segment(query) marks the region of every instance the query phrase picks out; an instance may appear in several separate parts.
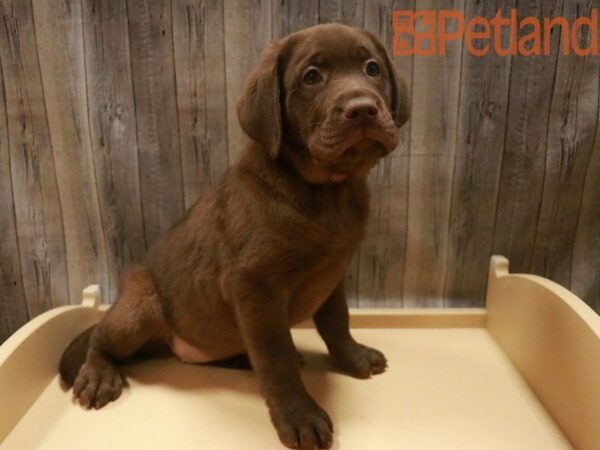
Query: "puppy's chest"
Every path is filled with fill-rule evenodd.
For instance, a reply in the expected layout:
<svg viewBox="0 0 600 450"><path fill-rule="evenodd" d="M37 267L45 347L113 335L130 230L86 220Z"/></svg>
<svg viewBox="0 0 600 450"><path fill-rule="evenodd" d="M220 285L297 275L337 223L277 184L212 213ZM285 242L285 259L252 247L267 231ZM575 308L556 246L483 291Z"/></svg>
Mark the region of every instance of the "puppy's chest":
<svg viewBox="0 0 600 450"><path fill-rule="evenodd" d="M328 244L332 245L343 243L350 245L356 245L363 237L368 213L366 205L351 198L334 201L330 201L317 206L312 212L312 220L316 224L324 231L325 240L324 245Z"/></svg>
<svg viewBox="0 0 600 450"><path fill-rule="evenodd" d="M325 232L323 246L326 247L334 247L338 245L352 246L358 244L363 237L364 233L365 225L361 218L353 216L326 213L316 218L316 220Z"/></svg>
<svg viewBox="0 0 600 450"><path fill-rule="evenodd" d="M307 267L302 277L292 284L289 294L288 315L291 323L294 324L313 316L322 303L328 298L339 283L343 280L350 257L350 253L340 253L331 258L324 258L314 263L311 267Z"/></svg>
<svg viewBox="0 0 600 450"><path fill-rule="evenodd" d="M297 240L303 246L293 248L298 252L295 256L299 257L298 272L299 278L290 285L289 312L290 321L294 323L311 317L343 279L350 260L363 237L367 218L368 200L364 195L356 196L354 192L346 192L342 195L332 191L330 196L321 195L306 216L319 231L314 235L310 245L298 235Z"/></svg>
<svg viewBox="0 0 600 450"><path fill-rule="evenodd" d="M336 287L344 278L348 264L360 241L363 230L359 223L354 223L343 226L329 228L329 231L320 244L319 250L303 260L302 269L298 272L299 277L290 286L289 305L288 310L291 323L295 323L312 317L321 304L328 298Z"/></svg>

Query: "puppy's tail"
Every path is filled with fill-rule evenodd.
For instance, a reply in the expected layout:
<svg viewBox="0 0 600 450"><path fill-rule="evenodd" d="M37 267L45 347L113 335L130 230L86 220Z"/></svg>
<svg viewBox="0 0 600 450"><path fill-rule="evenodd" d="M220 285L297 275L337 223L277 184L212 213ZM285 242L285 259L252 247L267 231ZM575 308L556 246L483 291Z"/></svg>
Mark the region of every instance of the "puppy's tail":
<svg viewBox="0 0 600 450"><path fill-rule="evenodd" d="M66 388L71 388L78 374L80 369L85 362L91 334L96 326L96 324L87 329L74 339L69 345L62 355L59 367L59 372L62 380Z"/></svg>

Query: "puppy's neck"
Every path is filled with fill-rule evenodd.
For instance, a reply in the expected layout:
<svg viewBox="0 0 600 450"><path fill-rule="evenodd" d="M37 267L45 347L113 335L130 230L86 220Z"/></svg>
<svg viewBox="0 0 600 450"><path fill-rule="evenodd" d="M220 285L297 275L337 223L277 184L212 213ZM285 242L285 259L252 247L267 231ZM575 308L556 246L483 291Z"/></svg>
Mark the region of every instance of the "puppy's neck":
<svg viewBox="0 0 600 450"><path fill-rule="evenodd" d="M331 171L316 164L310 156L308 150L292 147L288 144L283 144L280 153L274 161L267 152L260 144L252 142L244 150L237 164L238 170L252 174L264 184L271 186L275 190L288 193L291 198L304 197L311 197L322 194L328 197L335 196L351 196L357 192L362 197L366 189L366 183L364 178L347 177L347 179L331 181Z"/></svg>
<svg viewBox="0 0 600 450"><path fill-rule="evenodd" d="M280 159L286 164L306 183L312 186L312 188L327 187L327 188L336 187L344 188L356 184L360 185L364 184L364 178L357 177L350 173L343 172L330 165L319 162L315 159L304 145L296 145L285 143L281 147Z"/></svg>

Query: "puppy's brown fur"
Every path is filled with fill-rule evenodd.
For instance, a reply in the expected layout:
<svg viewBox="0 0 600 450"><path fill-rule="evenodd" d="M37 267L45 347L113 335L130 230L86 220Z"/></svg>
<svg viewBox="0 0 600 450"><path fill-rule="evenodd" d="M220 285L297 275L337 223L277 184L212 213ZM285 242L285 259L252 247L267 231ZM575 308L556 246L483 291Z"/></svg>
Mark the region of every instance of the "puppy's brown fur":
<svg viewBox="0 0 600 450"><path fill-rule="evenodd" d="M343 281L347 265L363 235L368 212L368 192L364 180L369 168L398 145L398 128L409 118L405 83L396 72L380 42L368 32L334 24L305 29L271 45L252 74L237 109L241 126L253 140L213 192L201 198L171 230L154 244L140 264L129 269L120 296L98 325L79 336L65 352L59 368L63 379L83 406L100 408L120 395L124 381L116 362L155 344L167 346L181 359L196 362L214 361L247 351L279 437L286 446L306 448L331 446L332 421L308 394L301 381L297 356L290 334L290 326L312 316L334 362L354 376L365 378L385 370L386 360L380 352L355 342L350 335Z"/></svg>

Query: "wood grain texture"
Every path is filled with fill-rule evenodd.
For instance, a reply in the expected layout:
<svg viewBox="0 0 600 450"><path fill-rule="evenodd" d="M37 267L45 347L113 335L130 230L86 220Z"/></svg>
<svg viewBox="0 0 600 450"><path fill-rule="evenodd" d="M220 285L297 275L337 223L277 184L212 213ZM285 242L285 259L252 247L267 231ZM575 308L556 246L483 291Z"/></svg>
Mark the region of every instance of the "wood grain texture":
<svg viewBox="0 0 600 450"><path fill-rule="evenodd" d="M571 285L572 261L572 253L584 185L585 176L590 162L599 114L598 93L598 81L600 77L600 57L580 57L572 53L568 56L561 55L558 59L547 128L546 156L542 196L536 232L531 271L550 278L565 286ZM573 22L581 13L589 16L591 7L599 2L592 0L565 2L562 14L569 22ZM587 47L591 39L589 28L584 28L580 36L583 47ZM564 35L561 44L565 45Z"/></svg>
<svg viewBox="0 0 600 450"><path fill-rule="evenodd" d="M361 27L363 26L367 15L373 11L379 11L382 6L390 2L386 2L363 0L319 0L318 7L318 19L319 23L339 22L347 25Z"/></svg>
<svg viewBox="0 0 600 450"><path fill-rule="evenodd" d="M22 281L20 257L15 219L15 208L11 180L9 142L6 100L4 92L4 84L2 67L0 65L0 203L3 212L0 216L0 235L2 239L0 246L0 342L2 342L28 320L27 305Z"/></svg>
<svg viewBox="0 0 600 450"><path fill-rule="evenodd" d="M146 244L151 245L180 217L184 210L183 186L175 85L171 4L170 0L127 0L127 10L133 83L134 87L139 158L141 194Z"/></svg>
<svg viewBox="0 0 600 450"><path fill-rule="evenodd" d="M224 42L224 14L223 5L220 0L173 0L173 37L175 57L175 68L177 84L178 114L182 161L185 202L186 208L191 206L199 196L217 182L229 165L227 133L227 115Z"/></svg>
<svg viewBox="0 0 600 450"><path fill-rule="evenodd" d="M83 45L81 6L80 0L70 0L58 3L52 0L40 0L33 2L35 30L51 143L53 151L57 182L62 208L62 220L64 229L69 286L69 298L76 299L88 284L98 283L104 291L109 286L104 237L97 198L96 180L90 139Z"/></svg>
<svg viewBox="0 0 600 450"><path fill-rule="evenodd" d="M526 272L530 270L534 251L536 229L542 197L547 147L548 118L550 110L551 94L555 80L560 34L555 27L552 36L551 56L533 55L529 56L517 55L512 58L508 106L508 119L502 165L494 234L493 253L502 254L510 259L512 270L516 272ZM524 4L519 4L518 18L533 16L539 18L556 16L562 13L563 1L549 2L541 2L529 1ZM518 36L526 34L522 28Z"/></svg>
<svg viewBox="0 0 600 450"><path fill-rule="evenodd" d="M598 178L600 173L600 114L596 114L596 126L589 125L594 137L591 155L584 178L580 210L577 215L577 226L572 251L572 269L570 286L573 292L587 302L595 311L600 313L600 182ZM596 76L595 80L584 75L585 83L583 90L587 93L583 102L600 103L600 76ZM586 69L590 69L593 74L596 70L594 66L598 65L598 57L586 60Z"/></svg>
<svg viewBox="0 0 600 450"><path fill-rule="evenodd" d="M243 146L248 142L248 138L239 126L236 109L237 103L243 91L248 74L259 60L261 54L272 39L271 12L271 0L224 0L225 58L227 110L228 144L229 163L233 164L238 158Z"/></svg>
<svg viewBox="0 0 600 450"><path fill-rule="evenodd" d="M6 102L11 175L23 286L29 314L31 318L53 307L68 303L69 298L65 243L62 219L62 210L57 184L39 64L31 3L18 0L3 0L0 4L0 59L4 80L4 93Z"/></svg>
<svg viewBox="0 0 600 450"><path fill-rule="evenodd" d="M494 50L483 56L475 56L465 47L463 51L456 145L451 198L447 256L443 297L445 306L483 306L487 277L486 271L481 269L488 265L492 244L494 222L507 118L509 83L511 56L499 56ZM465 17L481 16L491 19L500 11L507 18L516 1L508 2L500 0L488 2L467 2ZM508 48L509 34L505 33L502 37L503 48ZM480 41L477 46L486 45Z"/></svg>
<svg viewBox="0 0 600 450"><path fill-rule="evenodd" d="M462 50L461 40L448 43L445 56L425 56L415 55L413 65L412 111L410 135L408 217L407 238L403 287L404 306L442 306L443 293L448 246L448 232L456 136ZM415 11L447 9L463 12L463 1L444 2L443 8L437 1L419 1L415 3ZM452 33L458 24L454 21L449 21L447 32Z"/></svg>
<svg viewBox="0 0 600 450"><path fill-rule="evenodd" d="M140 259L145 249L145 245L140 188L135 109L129 49L129 40L126 4L120 0L83 0L82 5L83 29L90 138L97 188L97 193L106 250L108 284L104 299L112 300L116 297L120 274L127 264Z"/></svg>
<svg viewBox="0 0 600 450"><path fill-rule="evenodd" d="M594 132L593 118L583 116L579 119L586 122L590 128L585 132L593 135L592 153L586 170L574 242L572 252L572 267L570 287L574 293L583 299L600 314L600 170L600 113L595 113L596 123ZM580 102L586 104L590 102L600 104L600 76L593 74L599 69L595 68L600 62L597 56L585 60ZM600 1L591 2L591 7L600 8ZM589 108L581 108L581 112L589 111Z"/></svg>
<svg viewBox="0 0 600 450"><path fill-rule="evenodd" d="M407 230L408 192L408 157L412 121L409 121L400 132L400 142L396 150L378 164L369 177L369 184L371 192L371 210L369 224L365 238L361 245L358 255L358 283L357 306L397 305L402 297L405 256ZM400 0L390 5L388 2L369 2L365 7L365 20L364 27L380 38L386 45L390 54L394 31L389 20L394 9L414 10L414 1ZM411 93L413 88L412 74L413 56L392 58L397 70L406 81Z"/></svg>
<svg viewBox="0 0 600 450"><path fill-rule="evenodd" d="M319 0L273 0L272 11L272 33L273 39L278 39L292 33L311 26L319 24Z"/></svg>
<svg viewBox="0 0 600 450"><path fill-rule="evenodd" d="M597 175L600 171L600 123L596 128L596 137L592 157L586 175L582 203L578 218L578 225L574 243L572 260L573 266L571 284L572 291L587 302L595 311L600 313L600 262L600 184L597 180Z"/></svg>

